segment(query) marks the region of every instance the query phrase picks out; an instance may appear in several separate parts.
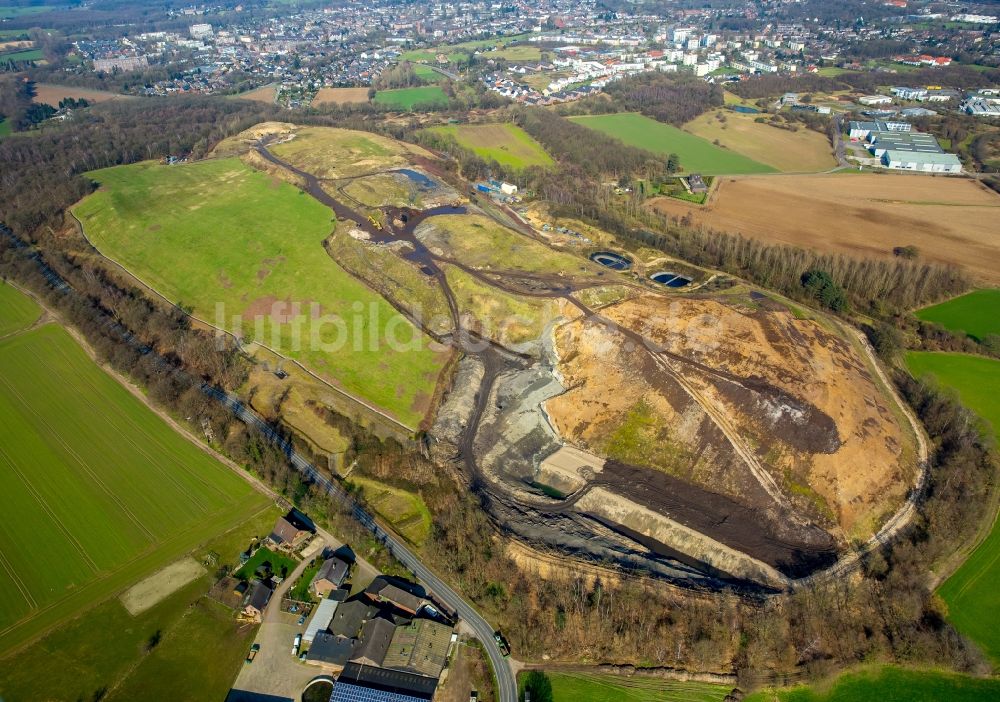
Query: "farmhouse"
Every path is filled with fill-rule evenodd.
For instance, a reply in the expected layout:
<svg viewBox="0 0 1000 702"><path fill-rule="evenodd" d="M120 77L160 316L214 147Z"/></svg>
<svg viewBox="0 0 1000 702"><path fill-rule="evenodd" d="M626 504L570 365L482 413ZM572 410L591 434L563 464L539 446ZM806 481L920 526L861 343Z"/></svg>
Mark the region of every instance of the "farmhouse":
<svg viewBox="0 0 1000 702"><path fill-rule="evenodd" d="M381 614L366 622L362 628L359 640L351 654L351 662L361 663L366 665L381 666L384 660L393 636L396 626L394 622Z"/></svg>
<svg viewBox="0 0 1000 702"><path fill-rule="evenodd" d="M262 617L263 612L271 598L273 590L269 584L259 580L255 580L251 585L242 611L243 616L253 621L260 622Z"/></svg>
<svg viewBox="0 0 1000 702"><path fill-rule="evenodd" d="M275 524L274 528L268 538L276 546L285 550L293 550L301 544L305 538L314 533L315 529L306 517L296 510L291 510L288 514L278 519Z"/></svg>
<svg viewBox="0 0 1000 702"><path fill-rule="evenodd" d="M321 601L303 635L303 640L308 643L311 643L319 632L327 630L331 623L339 605L344 601L349 593L345 590L335 590L326 598Z"/></svg>
<svg viewBox="0 0 1000 702"><path fill-rule="evenodd" d="M700 174L692 173L688 178L688 184L692 193L704 193L708 191L708 187L703 178Z"/></svg>
<svg viewBox="0 0 1000 702"><path fill-rule="evenodd" d="M410 673L349 663L338 678L330 702L357 702L361 700L368 702L419 702L432 699L437 683L436 679Z"/></svg>
<svg viewBox="0 0 1000 702"><path fill-rule="evenodd" d="M882 164L891 169L941 173L960 173L963 165L956 155L947 153L925 153L909 151L887 150L882 156Z"/></svg>
<svg viewBox="0 0 1000 702"><path fill-rule="evenodd" d="M406 625L401 625L396 628L383 662L383 667L427 676L435 678L439 677L446 664L451 641L452 627L427 619L417 619Z"/></svg>
<svg viewBox="0 0 1000 702"><path fill-rule="evenodd" d="M365 591L366 596L373 602L390 604L402 611L414 615L425 604L423 599L389 582L383 575L374 580Z"/></svg>
<svg viewBox="0 0 1000 702"><path fill-rule="evenodd" d="M346 578L349 567L347 563L337 557L333 557L324 562L313 578L310 584L310 589L318 596L322 597L329 593L333 590L340 587Z"/></svg>
<svg viewBox="0 0 1000 702"><path fill-rule="evenodd" d="M342 667L347 663L356 644L356 640L327 632L317 632L306 655L306 662L316 665Z"/></svg>

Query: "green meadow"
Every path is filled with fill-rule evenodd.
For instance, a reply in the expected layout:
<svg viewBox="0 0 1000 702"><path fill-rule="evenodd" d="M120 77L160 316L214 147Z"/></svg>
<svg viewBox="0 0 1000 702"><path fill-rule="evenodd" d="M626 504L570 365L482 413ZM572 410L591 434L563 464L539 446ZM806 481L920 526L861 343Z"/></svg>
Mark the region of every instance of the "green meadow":
<svg viewBox="0 0 1000 702"><path fill-rule="evenodd" d="M42 51L38 49L28 49L28 50L13 52L12 53L0 54L0 61L4 62L9 61L21 62L26 61L35 61L43 59L44 55Z"/></svg>
<svg viewBox="0 0 1000 702"><path fill-rule="evenodd" d="M940 586L939 593L948 606L948 617L958 630L975 641L993 661L1000 668L1000 598L1000 588L996 587L1000 579L1000 529L995 524L993 530L956 572ZM963 404L978 414L991 425L995 437L1000 431L1000 361L972 355L928 352L911 352L906 355L906 361L911 373L918 377L933 376L940 385L957 391Z"/></svg>
<svg viewBox="0 0 1000 702"><path fill-rule="evenodd" d="M0 138L10 135L12 132L12 126L9 120L5 119L0 119Z"/></svg>
<svg viewBox="0 0 1000 702"><path fill-rule="evenodd" d="M50 324L0 340L0 514L0 593L0 652L6 651L153 572L244 518L245 513L267 502L236 474L182 436L96 365L63 328Z"/></svg>
<svg viewBox="0 0 1000 702"><path fill-rule="evenodd" d="M1000 289L984 289L974 291L942 303L918 310L915 314L919 319L936 323L952 331L963 332L979 340L991 334L1000 334Z"/></svg>
<svg viewBox="0 0 1000 702"><path fill-rule="evenodd" d="M38 700L108 700L115 702L138 699L223 700L237 675L258 627L236 621L232 612L205 598L214 578L209 572L137 615L130 614L116 596L106 600L77 617L65 619L46 636L0 660L0 697L7 702L34 702ZM280 512L273 504L245 514L237 527L203 544L191 555L199 561L208 553L218 554L219 562L234 566L252 537L267 534ZM160 641L151 648L150 643L157 635Z"/></svg>
<svg viewBox="0 0 1000 702"><path fill-rule="evenodd" d="M729 686L690 681L686 682L637 676L630 677L592 673L565 673L547 672L543 674L551 685L551 702L721 702L733 688ZM523 693L526 681L530 686L531 673L521 676L520 685Z"/></svg>
<svg viewBox="0 0 1000 702"><path fill-rule="evenodd" d="M1000 680L975 678L946 671L915 670L886 666L871 668L844 674L832 680L812 686L799 686L790 688L757 692L745 698L744 702L980 702L1000 699Z"/></svg>
<svg viewBox="0 0 1000 702"><path fill-rule="evenodd" d="M7 283L0 281L0 338L7 336L15 332L20 331L30 326L40 317L42 310L34 301Z"/></svg>
<svg viewBox="0 0 1000 702"><path fill-rule="evenodd" d="M73 208L93 245L172 301L193 308L194 315L276 349L338 386L375 404L415 428L425 414L445 358L428 347L428 340L383 299L336 264L322 246L335 227L330 210L292 185L250 168L237 159L221 159L174 166L145 163L100 170L89 175L103 187Z"/></svg>
<svg viewBox="0 0 1000 702"><path fill-rule="evenodd" d="M416 105L431 104L446 104L448 99L444 92L438 85L427 86L380 91L375 94L374 102L396 109L405 110L412 110Z"/></svg>
<svg viewBox="0 0 1000 702"><path fill-rule="evenodd" d="M516 125L508 123L501 124L482 124L450 125L432 128L432 131L450 135L462 146L471 150L486 161L493 160L500 164L518 169L534 166L549 166L553 164L553 160L538 142Z"/></svg>
<svg viewBox="0 0 1000 702"><path fill-rule="evenodd" d="M716 146L708 141L667 124L662 123L638 113L620 113L616 114L570 117L573 121L618 139L628 145L644 149L664 157L675 152L679 157L682 170L686 172L696 172L708 175L762 173L775 172L773 168L732 151Z"/></svg>

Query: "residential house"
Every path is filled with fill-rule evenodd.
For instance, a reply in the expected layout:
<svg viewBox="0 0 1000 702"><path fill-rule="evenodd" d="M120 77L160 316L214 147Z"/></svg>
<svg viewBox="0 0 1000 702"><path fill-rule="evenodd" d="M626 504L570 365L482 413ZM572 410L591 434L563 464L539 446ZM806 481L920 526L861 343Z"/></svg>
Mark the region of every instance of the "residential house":
<svg viewBox="0 0 1000 702"><path fill-rule="evenodd" d="M318 597L323 597L333 590L339 588L343 583L347 576L349 568L348 564L339 558L333 557L326 560L311 580L310 588Z"/></svg>
<svg viewBox="0 0 1000 702"><path fill-rule="evenodd" d="M259 580L255 580L250 586L244 605L242 612L243 616L259 623L262 619L263 613L273 594L273 588L266 582Z"/></svg>
<svg viewBox="0 0 1000 702"><path fill-rule="evenodd" d="M287 550L293 550L301 544L306 537L315 532L315 528L304 515L296 510L291 510L288 514L278 519L275 524L274 528L268 538L277 547Z"/></svg>

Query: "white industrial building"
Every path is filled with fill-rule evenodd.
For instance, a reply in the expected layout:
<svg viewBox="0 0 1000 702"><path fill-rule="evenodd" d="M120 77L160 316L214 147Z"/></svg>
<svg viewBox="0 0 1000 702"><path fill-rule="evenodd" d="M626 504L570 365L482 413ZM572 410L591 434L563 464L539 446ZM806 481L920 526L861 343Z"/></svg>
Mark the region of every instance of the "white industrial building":
<svg viewBox="0 0 1000 702"><path fill-rule="evenodd" d="M962 169L962 164L956 155L947 153L924 153L920 152L887 150L882 154L882 163L885 167L896 170L903 170L932 173L960 173Z"/></svg>

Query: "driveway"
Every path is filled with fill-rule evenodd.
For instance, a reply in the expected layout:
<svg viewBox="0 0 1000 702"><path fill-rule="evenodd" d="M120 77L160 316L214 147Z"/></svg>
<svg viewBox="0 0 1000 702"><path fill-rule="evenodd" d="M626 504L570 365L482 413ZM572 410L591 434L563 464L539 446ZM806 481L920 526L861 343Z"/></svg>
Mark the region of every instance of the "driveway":
<svg viewBox="0 0 1000 702"><path fill-rule="evenodd" d="M291 652L295 636L304 631L306 624L299 626L297 622L299 615L282 612L280 608L281 600L308 565L310 560L302 560L295 569L276 589L263 614L263 620L255 642L261 645L253 663L243 666L227 698L227 702L249 702L253 700L266 699L270 702L297 701L307 682L323 671L299 661Z"/></svg>

